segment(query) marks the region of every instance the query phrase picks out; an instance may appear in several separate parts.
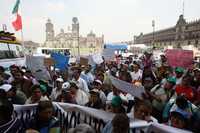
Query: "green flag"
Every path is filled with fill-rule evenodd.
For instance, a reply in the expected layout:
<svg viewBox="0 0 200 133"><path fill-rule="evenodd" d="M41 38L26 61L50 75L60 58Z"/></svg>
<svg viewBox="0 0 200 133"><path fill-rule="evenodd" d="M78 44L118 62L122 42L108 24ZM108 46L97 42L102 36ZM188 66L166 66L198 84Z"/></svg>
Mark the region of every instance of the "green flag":
<svg viewBox="0 0 200 133"><path fill-rule="evenodd" d="M20 0L17 0L14 7L12 11L12 14L14 14L18 12L19 4L20 4Z"/></svg>

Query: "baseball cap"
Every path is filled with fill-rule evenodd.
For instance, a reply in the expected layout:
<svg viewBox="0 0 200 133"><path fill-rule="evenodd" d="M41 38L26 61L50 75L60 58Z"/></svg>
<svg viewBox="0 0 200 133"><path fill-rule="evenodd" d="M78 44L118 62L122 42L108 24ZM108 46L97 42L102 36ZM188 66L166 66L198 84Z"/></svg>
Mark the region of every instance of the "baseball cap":
<svg viewBox="0 0 200 133"><path fill-rule="evenodd" d="M62 84L62 89L66 90L70 87L70 83L68 82L66 82Z"/></svg>
<svg viewBox="0 0 200 133"><path fill-rule="evenodd" d="M174 77L170 77L166 80L171 83L176 84L176 78Z"/></svg>
<svg viewBox="0 0 200 133"><path fill-rule="evenodd" d="M102 85L102 81L101 81L97 79L98 80L93 81L100 84L101 85Z"/></svg>
<svg viewBox="0 0 200 133"><path fill-rule="evenodd" d="M175 113L181 115L183 118L188 119L191 117L191 114L188 112L179 108L176 109L170 113L173 114Z"/></svg>
<svg viewBox="0 0 200 133"><path fill-rule="evenodd" d="M4 90L6 92L10 91L12 89L12 85L8 84L2 84L4 85L0 86L0 89Z"/></svg>
<svg viewBox="0 0 200 133"><path fill-rule="evenodd" d="M184 73L184 69L180 67L177 67L175 70L175 72L182 73Z"/></svg>
<svg viewBox="0 0 200 133"><path fill-rule="evenodd" d="M56 81L60 82L64 82L65 81L61 78L57 78Z"/></svg>
<svg viewBox="0 0 200 133"><path fill-rule="evenodd" d="M118 107L122 104L122 100L120 96L116 96L112 98L111 105L114 107Z"/></svg>

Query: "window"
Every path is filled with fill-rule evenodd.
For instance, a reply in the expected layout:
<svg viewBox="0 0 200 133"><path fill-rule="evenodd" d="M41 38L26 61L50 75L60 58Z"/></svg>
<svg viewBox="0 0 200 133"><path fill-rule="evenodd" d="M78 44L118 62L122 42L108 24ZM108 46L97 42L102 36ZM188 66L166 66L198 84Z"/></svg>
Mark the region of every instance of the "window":
<svg viewBox="0 0 200 133"><path fill-rule="evenodd" d="M0 43L0 59L5 59L10 58L10 53L9 52L8 45L5 43Z"/></svg>
<svg viewBox="0 0 200 133"><path fill-rule="evenodd" d="M17 44L9 44L10 54L11 54L11 58L17 58L24 57L22 46Z"/></svg>
<svg viewBox="0 0 200 133"><path fill-rule="evenodd" d="M197 41L196 39L195 44L198 44L198 40Z"/></svg>

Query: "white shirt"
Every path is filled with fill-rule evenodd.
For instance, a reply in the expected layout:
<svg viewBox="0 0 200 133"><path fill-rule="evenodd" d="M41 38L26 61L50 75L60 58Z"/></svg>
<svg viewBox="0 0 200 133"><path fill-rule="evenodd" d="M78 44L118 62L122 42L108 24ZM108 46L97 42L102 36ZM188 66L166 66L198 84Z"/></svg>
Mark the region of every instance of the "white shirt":
<svg viewBox="0 0 200 133"><path fill-rule="evenodd" d="M40 101L48 101L49 100L47 96L41 96ZM26 104L33 104L32 99L31 101L32 97L31 97L27 99L25 103Z"/></svg>
<svg viewBox="0 0 200 133"><path fill-rule="evenodd" d="M106 102L106 98L107 100L105 93L101 90L100 89L99 94L100 98L103 104L107 103Z"/></svg>
<svg viewBox="0 0 200 133"><path fill-rule="evenodd" d="M127 95L126 93L126 97L124 94L120 93L120 95L119 95L122 100L126 102L128 102L128 100L134 100L134 97L128 93ZM110 92L107 97L107 103L110 103L115 95L114 96L113 92Z"/></svg>
<svg viewBox="0 0 200 133"><path fill-rule="evenodd" d="M182 76L181 78L176 78L176 85L181 84L182 80Z"/></svg>
<svg viewBox="0 0 200 133"><path fill-rule="evenodd" d="M139 69L137 72L130 72L133 82L135 80L141 80L142 78L142 70Z"/></svg>
<svg viewBox="0 0 200 133"><path fill-rule="evenodd" d="M85 80L79 77L80 78L76 81L74 78L73 80L79 88L80 89L84 91L85 92L87 93L85 94L89 94L89 91L88 86Z"/></svg>
<svg viewBox="0 0 200 133"><path fill-rule="evenodd" d="M94 81L94 77L91 72L85 73L85 71L83 71L82 73L81 71L81 76L85 77L85 81L88 83L92 83Z"/></svg>
<svg viewBox="0 0 200 133"><path fill-rule="evenodd" d="M79 89L76 94L75 100L76 98L76 103L79 105L84 105L88 103L89 102L89 98L87 94L83 91Z"/></svg>
<svg viewBox="0 0 200 133"><path fill-rule="evenodd" d="M56 101L56 99L57 99L60 94L61 96L62 90L63 89L57 90L57 88L54 88L52 91L51 95L50 96L50 97L52 101Z"/></svg>

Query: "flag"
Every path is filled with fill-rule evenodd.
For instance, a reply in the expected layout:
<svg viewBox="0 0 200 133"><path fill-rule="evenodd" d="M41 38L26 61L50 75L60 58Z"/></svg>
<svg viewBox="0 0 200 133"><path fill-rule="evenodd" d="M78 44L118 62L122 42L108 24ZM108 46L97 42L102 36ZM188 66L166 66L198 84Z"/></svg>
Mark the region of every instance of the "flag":
<svg viewBox="0 0 200 133"><path fill-rule="evenodd" d="M12 11L12 14L14 14L16 18L12 23L13 26L16 31L23 29L22 28L22 19L18 12L20 1L21 0L17 0L14 7Z"/></svg>
<svg viewBox="0 0 200 133"><path fill-rule="evenodd" d="M22 20L20 15L18 13L17 16L16 20L12 22L12 24L15 30L17 31L22 29Z"/></svg>
<svg viewBox="0 0 200 133"><path fill-rule="evenodd" d="M14 7L12 11L12 14L18 13L19 3L20 5L20 0L17 0Z"/></svg>

